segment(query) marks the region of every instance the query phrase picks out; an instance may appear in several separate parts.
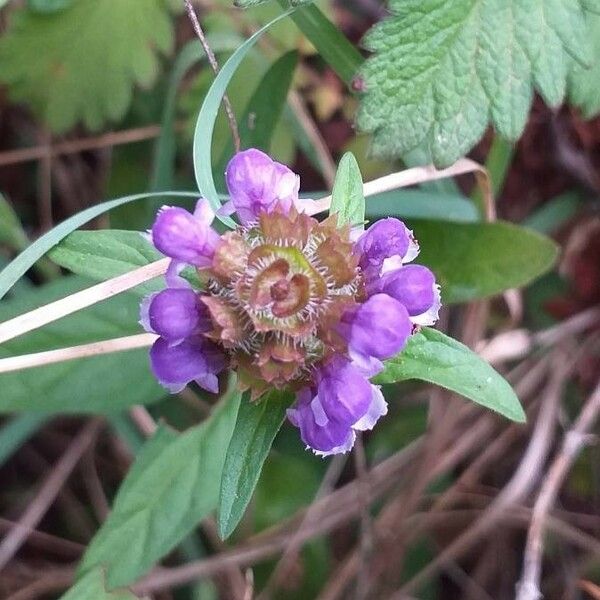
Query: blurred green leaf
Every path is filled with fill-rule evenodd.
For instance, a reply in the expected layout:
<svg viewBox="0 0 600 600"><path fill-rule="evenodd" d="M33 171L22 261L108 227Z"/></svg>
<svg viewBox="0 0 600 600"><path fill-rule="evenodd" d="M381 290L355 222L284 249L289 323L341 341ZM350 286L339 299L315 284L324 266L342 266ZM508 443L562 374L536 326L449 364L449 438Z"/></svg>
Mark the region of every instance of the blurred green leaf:
<svg viewBox="0 0 600 600"><path fill-rule="evenodd" d="M0 412L35 411L46 413L94 413L109 414L133 405L150 403L158 400L166 394L150 372L147 348L69 361L0 375ZM135 296L126 294L105 301L1 345L0 350L1 358L81 344L139 333L139 301ZM66 277L20 294L13 299L0 303L0 322L44 304L66 296L89 285L89 281L74 277Z"/></svg>
<svg viewBox="0 0 600 600"><path fill-rule="evenodd" d="M377 219L390 216L406 219L435 219L456 222L479 222L479 212L473 203L464 197L457 194L421 190L417 189L403 189L374 195L369 197L366 206L366 219Z"/></svg>
<svg viewBox="0 0 600 600"><path fill-rule="evenodd" d="M162 429L147 443L118 493L111 513L90 544L79 568L80 575L99 566L105 569L108 587L129 584L147 571L159 560L171 551L218 504L219 488L226 451L233 429L241 395L236 391L227 397L205 422L174 438L172 433Z"/></svg>
<svg viewBox="0 0 600 600"><path fill-rule="evenodd" d="M323 13L316 5L312 4L304 7L292 13L291 17L298 27L315 47L323 59L350 88L354 77L363 62L363 58L357 49L344 35ZM280 5L285 8L287 4L286 0L278 0Z"/></svg>
<svg viewBox="0 0 600 600"><path fill-rule="evenodd" d="M60 600L138 600L138 597L128 590L118 590L110 592L106 590L103 571L100 569L94 569L83 577L68 591L60 597Z"/></svg>
<svg viewBox="0 0 600 600"><path fill-rule="evenodd" d="M10 458L15 451L41 428L48 419L48 415L36 413L25 413L27 414L18 415L3 423L0 429L0 467Z"/></svg>
<svg viewBox="0 0 600 600"><path fill-rule="evenodd" d="M558 250L553 241L538 233L506 222L482 223L450 223L445 221L411 220L410 224L421 247L421 252L417 260L433 270L441 287L443 301L449 303L464 302L497 294L505 290L524 286L550 269L557 258Z"/></svg>
<svg viewBox="0 0 600 600"><path fill-rule="evenodd" d="M363 192L363 182L358 164L354 156L351 152L347 152L343 156L339 164L336 175L332 192L332 199L329 214L338 214L338 225L341 226L346 224L357 225L364 223L365 217L365 200Z"/></svg>
<svg viewBox="0 0 600 600"><path fill-rule="evenodd" d="M75 0L27 0L27 7L34 11L41 13L51 13L63 10L70 6Z"/></svg>
<svg viewBox="0 0 600 600"><path fill-rule="evenodd" d="M212 140L216 117L228 84L244 58L261 36L272 26L290 14L289 11L274 19L255 33L238 48L223 66L217 75L204 100L197 119L193 144L193 154L194 170L197 184L202 196L207 199L216 212L221 206L212 173L211 154ZM234 227L236 223L229 217L219 216L218 218L227 226Z"/></svg>
<svg viewBox="0 0 600 600"><path fill-rule="evenodd" d="M27 246L28 240L27 236L18 217L5 197L0 192L0 244L5 244L16 250L20 250Z"/></svg>
<svg viewBox="0 0 600 600"><path fill-rule="evenodd" d="M583 205L582 199L579 193L574 191L567 192L548 201L525 219L523 225L541 233L550 234L575 216Z"/></svg>
<svg viewBox="0 0 600 600"><path fill-rule="evenodd" d="M96 217L112 209L130 202L142 199L171 196L197 198L197 192L157 192L155 193L141 193L104 202L91 207L69 218L46 233L29 246L6 267L0 273L0 300L7 293L20 277L24 275L37 261L70 233Z"/></svg>
<svg viewBox="0 0 600 600"><path fill-rule="evenodd" d="M591 65L591 69L587 69L575 63L572 68L569 79L569 99L575 104L581 107L586 118L591 118L600 113L600 14L592 14L590 5L590 11L587 15L587 21L593 46L592 54L594 58Z"/></svg>
<svg viewBox="0 0 600 600"><path fill-rule="evenodd" d="M384 371L373 380L377 383L382 384L414 379L436 384L459 394L514 421L524 422L526 417L518 399L508 382L487 363L467 347L455 340L434 329L424 328L410 338L405 349L394 358L386 361Z"/></svg>
<svg viewBox="0 0 600 600"><path fill-rule="evenodd" d="M247 396L242 399L237 417L233 434L227 451L221 484L218 513L218 521L219 535L224 539L229 537L241 519L257 484L263 464L267 457L274 439L285 418L286 410L294 398L289 394L273 391L257 402L251 402Z"/></svg>
<svg viewBox="0 0 600 600"><path fill-rule="evenodd" d="M270 152L272 138L282 114L297 63L298 57L297 51L291 51L284 54L272 64L259 83L249 102L239 123L239 130L242 148L257 148L267 153ZM233 144L229 139L226 147L220 158L214 171L216 177L222 178L227 164L234 152Z"/></svg>
<svg viewBox="0 0 600 600"><path fill-rule="evenodd" d="M135 84L151 86L158 72L157 51L165 53L171 49L173 38L171 19L164 0L146 0L142 2L98 2L94 0L79 0L64 10L47 14L24 9L14 13L9 29L0 40L0 79L7 84L12 99L29 103L55 132L64 132L81 120L89 130L97 130L108 120L114 121L122 118L129 106Z"/></svg>
<svg viewBox="0 0 600 600"><path fill-rule="evenodd" d="M49 257L59 265L79 275L102 281L115 277L160 259L164 256L154 248L151 243L144 238L140 232L116 230L100 230L98 231L77 231L72 233L57 246L50 251ZM136 292L144 294L160 289L161 285L158 278L135 288Z"/></svg>
<svg viewBox="0 0 600 600"><path fill-rule="evenodd" d="M184 46L180 51L172 67L170 75L167 94L163 110L160 136L156 139L154 162L150 187L151 191L158 191L172 188L175 163L176 143L174 125L177 91L184 77L191 67L197 63L206 59L203 48L198 40L193 40ZM215 54L226 51L232 51L240 44L238 35L207 35L207 41Z"/></svg>

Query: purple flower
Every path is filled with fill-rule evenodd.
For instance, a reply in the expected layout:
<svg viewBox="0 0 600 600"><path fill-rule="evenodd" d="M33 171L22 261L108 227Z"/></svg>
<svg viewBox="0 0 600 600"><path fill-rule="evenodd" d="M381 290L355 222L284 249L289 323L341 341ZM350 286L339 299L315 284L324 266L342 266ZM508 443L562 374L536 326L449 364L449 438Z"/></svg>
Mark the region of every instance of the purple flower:
<svg viewBox="0 0 600 600"><path fill-rule="evenodd" d="M228 365L236 368L240 389L249 390L251 399L257 401L271 388L300 390L288 414L305 444L320 456L347 452L353 447L357 431L371 430L388 407L379 387L370 383L369 378L384 369L383 361L401 352L416 326L434 324L440 307L440 294L433 273L425 267L408 264L420 251L411 231L399 219L385 218L364 231L362 225L349 230L332 219L319 220L310 216L313 201L299 201L299 176L255 148L234 155L226 170L226 182L231 198L219 212L229 215L236 211L241 226L220 236L211 226L214 215L207 201L199 200L193 214L179 207L162 207L150 232L153 245L172 260L165 277L167 288L146 298L141 305L141 323L146 330L159 335L150 352L151 367L160 384L177 393L192 381L212 392L218 391L218 373ZM202 291L194 288L181 274L186 265L201 270Z"/></svg>
<svg viewBox="0 0 600 600"><path fill-rule="evenodd" d="M214 215L206 200L200 198L193 215L181 207L163 207L159 212L151 231L152 242L159 251L177 261L190 264L200 268L205 268L211 265L215 250L220 240L220 235L210 227Z"/></svg>
<svg viewBox="0 0 600 600"><path fill-rule="evenodd" d="M171 392L176 393L180 391L189 383L194 381L201 387L214 393L218 392L218 383L217 374L225 367L225 357L217 346L202 336L195 336L186 339L177 345L171 345L165 338L158 338L154 343L150 351L150 358L152 370L159 382Z"/></svg>
<svg viewBox="0 0 600 600"><path fill-rule="evenodd" d="M316 453L324 456L347 452L352 448L355 438L355 431L371 429L380 417L387 413L387 405L378 387L373 385L347 360L337 355L316 372L316 387L306 387L298 393L296 403L288 411L289 420L299 428L303 442Z"/></svg>
<svg viewBox="0 0 600 600"><path fill-rule="evenodd" d="M387 294L376 294L363 303L346 312L342 317L338 330L348 343L348 352L354 363L365 375L372 376L383 369L382 361L395 355L403 349L412 331L412 326L407 309L401 302Z"/></svg>
<svg viewBox="0 0 600 600"><path fill-rule="evenodd" d="M441 306L439 287L436 283L434 274L425 267L418 265L407 265L383 275L376 287L382 292L394 298L403 304L407 309L411 322L418 325L432 325L437 321L439 310Z"/></svg>
<svg viewBox="0 0 600 600"><path fill-rule="evenodd" d="M274 161L266 154L256 149L249 149L235 155L229 163L226 170L226 181L230 196L230 201L225 204L221 210L223 214L237 213L242 224L246 224L256 220L260 212L265 212L269 213L277 210L287 214L293 205L298 204L299 177L284 165Z"/></svg>
<svg viewBox="0 0 600 600"><path fill-rule="evenodd" d="M212 327L207 307L200 302L198 293L190 288L183 287L181 288L168 288L156 294L152 294L145 299L141 307L141 325L149 332L153 332L166 339L171 345L180 343L186 338L198 333L204 333L210 331Z"/></svg>
<svg viewBox="0 0 600 600"><path fill-rule="evenodd" d="M370 281L378 279L385 272L391 270L411 261L418 255L419 247L411 232L400 220L393 218L387 218L378 221L367 230L358 240L355 244L355 252L359 258L359 264L365 276L368 285Z"/></svg>

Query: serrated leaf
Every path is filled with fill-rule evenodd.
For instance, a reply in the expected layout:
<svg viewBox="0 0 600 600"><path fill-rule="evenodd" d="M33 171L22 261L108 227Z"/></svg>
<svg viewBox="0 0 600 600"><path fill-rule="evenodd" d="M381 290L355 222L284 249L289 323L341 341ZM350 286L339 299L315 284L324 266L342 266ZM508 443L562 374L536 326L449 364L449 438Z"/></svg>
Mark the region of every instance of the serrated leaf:
<svg viewBox="0 0 600 600"><path fill-rule="evenodd" d="M12 99L29 103L55 132L64 132L81 120L89 130L97 130L107 121L114 121L122 118L129 106L134 85L150 86L158 72L157 51L168 52L173 44L172 24L164 0L146 0L142 2L99 2L95 0L78 0L63 11L47 14L25 9L15 12L9 31L0 39L0 80L8 86Z"/></svg>
<svg viewBox="0 0 600 600"><path fill-rule="evenodd" d="M231 534L240 521L256 487L263 465L269 453L273 441L285 418L286 411L293 399L292 395L274 391L256 403L252 403L246 396L242 399L230 443L227 451L221 484L218 514L219 534L223 540Z"/></svg>
<svg viewBox="0 0 600 600"><path fill-rule="evenodd" d="M106 573L106 581L109 588L130 584L172 550L208 513L216 508L226 450L230 440L239 406L240 394L234 391L212 414L208 420L173 439L163 432L151 440L140 456L116 497L112 512L92 541L85 554L79 569L81 575L92 569L102 567Z"/></svg>
<svg viewBox="0 0 600 600"><path fill-rule="evenodd" d="M103 573L101 569L95 569L82 578L68 591L60 597L60 600L138 600L139 597L128 590L117 590L110 592L106 590Z"/></svg>
<svg viewBox="0 0 600 600"><path fill-rule="evenodd" d="M589 14L587 18L593 42L593 57L591 69L586 69L578 65L572 67L569 79L569 96L571 101L582 108L583 113L586 118L592 118L600 112L600 14ZM600 11L600 5L595 9Z"/></svg>
<svg viewBox="0 0 600 600"><path fill-rule="evenodd" d="M507 381L486 362L464 345L434 329L425 328L411 337L405 349L397 357L385 362L385 370L373 380L381 384L398 382L410 379L417 379L438 385L461 395L514 421L523 422L527 419L516 395Z"/></svg>
<svg viewBox="0 0 600 600"><path fill-rule="evenodd" d="M165 391L156 381L150 370L147 348L125 352L79 359L0 375L0 413L19 411L37 411L47 413L92 413L109 414L136 404L145 404L157 401L165 396ZM125 294L105 301L1 345L0 358L82 344L139 333L141 329L137 322L139 317L139 299L132 295ZM13 299L0 303L0 322L49 302L62 298L89 285L89 281L74 277L66 277L21 293Z"/></svg>
<svg viewBox="0 0 600 600"><path fill-rule="evenodd" d="M509 289L523 287L552 267L558 254L558 248L550 239L534 231L505 222L483 223L450 223L446 221L420 220L410 220L409 223L422 249L417 261L432 269L442 290L443 303L465 302L494 295Z"/></svg>
<svg viewBox="0 0 600 600"><path fill-rule="evenodd" d="M365 38L365 46L375 54L365 62L360 74L365 91L357 119L359 128L374 133L373 152L381 156L400 156L420 146L425 147L437 166L448 166L470 150L481 137L491 120L500 135L516 140L524 129L535 88L552 105L560 104L564 98L568 70L575 62L589 66L592 59L592 34L586 22L589 8L571 0L392 0L390 7L392 15L374 27Z"/></svg>
<svg viewBox="0 0 600 600"><path fill-rule="evenodd" d="M355 157L351 152L345 153L340 161L333 186L330 214L338 214L338 225L342 226L346 224L355 225L359 225L363 223L365 219L365 202L361 172Z"/></svg>

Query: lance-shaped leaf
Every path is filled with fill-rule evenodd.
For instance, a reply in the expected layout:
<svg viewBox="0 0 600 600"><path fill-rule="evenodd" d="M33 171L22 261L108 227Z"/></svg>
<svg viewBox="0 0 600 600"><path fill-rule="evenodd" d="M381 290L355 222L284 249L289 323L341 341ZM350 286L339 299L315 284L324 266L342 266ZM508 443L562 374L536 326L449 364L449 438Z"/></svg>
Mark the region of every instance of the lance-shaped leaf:
<svg viewBox="0 0 600 600"><path fill-rule="evenodd" d="M117 496L110 515L92 541L78 570L82 575L97 567L105 569L107 585L111 588L131 583L172 550L208 513L216 508L219 496L219 487L226 452L235 422L240 398L239 393L233 392L212 414L207 421L174 438L171 433L160 430L142 451Z"/></svg>
<svg viewBox="0 0 600 600"><path fill-rule="evenodd" d="M486 362L464 345L434 329L424 328L410 338L406 347L400 354L386 362L385 370L375 378L375 383L392 383L412 379L420 380L435 384L457 393L514 421L524 422L526 418L518 398L507 381Z"/></svg>
<svg viewBox="0 0 600 600"><path fill-rule="evenodd" d="M359 225L363 223L365 219L365 200L363 190L363 183L359 167L355 157L351 152L347 152L343 156L339 164L332 192L332 197L330 209L330 214L337 214L339 227L346 224L355 225Z"/></svg>
<svg viewBox="0 0 600 600"><path fill-rule="evenodd" d="M275 391L266 395L258 403L253 403L246 397L242 399L235 426L227 452L221 485L218 514L219 533L223 539L231 534L239 522L251 498L259 478L264 463L269 453L273 441L285 418L285 412L293 399L290 394Z"/></svg>

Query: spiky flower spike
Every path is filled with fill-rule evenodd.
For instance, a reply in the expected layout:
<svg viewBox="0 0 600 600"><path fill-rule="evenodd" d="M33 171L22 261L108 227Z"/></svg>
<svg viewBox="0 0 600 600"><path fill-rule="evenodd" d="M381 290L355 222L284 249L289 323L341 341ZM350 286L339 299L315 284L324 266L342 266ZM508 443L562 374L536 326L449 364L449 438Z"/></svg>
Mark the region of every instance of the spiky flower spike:
<svg viewBox="0 0 600 600"><path fill-rule="evenodd" d="M237 229L219 236L210 226L214 216L205 200L199 200L194 215L174 206L161 209L150 234L157 249L173 259L166 276L167 288L143 300L140 319L145 328L160 335L150 352L152 368L160 382L175 393L192 381L211 391L218 391L217 374L228 365L237 370L240 388L250 390L253 402L272 387L296 391L296 403L288 411L289 420L300 429L302 440L319 455L347 452L353 445L356 430L371 429L388 408L378 386L372 385L368 379L383 369L383 361L401 351L415 326L435 323L441 302L433 274L423 266L405 264L418 255L417 243L402 222L391 218L379 221L353 243L349 227L339 227L335 214L320 222L302 212L308 201L298 199L299 179L292 171L255 149L238 153L228 165L226 179L231 199L222 209L225 214L236 212L241 224ZM195 291L179 274L186 265L196 266L206 287Z"/></svg>

